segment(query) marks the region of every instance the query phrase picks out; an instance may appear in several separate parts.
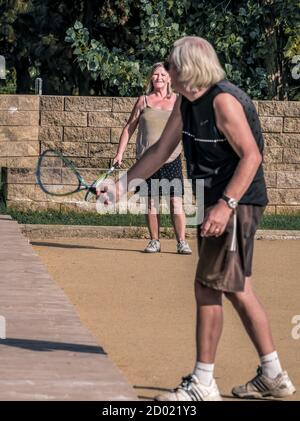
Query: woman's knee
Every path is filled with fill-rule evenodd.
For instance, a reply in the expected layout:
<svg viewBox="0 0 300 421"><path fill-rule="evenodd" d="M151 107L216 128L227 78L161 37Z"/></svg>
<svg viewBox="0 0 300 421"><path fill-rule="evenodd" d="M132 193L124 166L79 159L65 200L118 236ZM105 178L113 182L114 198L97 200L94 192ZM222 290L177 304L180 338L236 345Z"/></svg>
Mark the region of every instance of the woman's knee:
<svg viewBox="0 0 300 421"><path fill-rule="evenodd" d="M174 196L170 197L170 207L171 211L175 214L183 214L183 208L182 197L181 197Z"/></svg>
<svg viewBox="0 0 300 421"><path fill-rule="evenodd" d="M148 203L148 213L152 213L155 214L159 213L159 200L158 200L155 198L149 198Z"/></svg>

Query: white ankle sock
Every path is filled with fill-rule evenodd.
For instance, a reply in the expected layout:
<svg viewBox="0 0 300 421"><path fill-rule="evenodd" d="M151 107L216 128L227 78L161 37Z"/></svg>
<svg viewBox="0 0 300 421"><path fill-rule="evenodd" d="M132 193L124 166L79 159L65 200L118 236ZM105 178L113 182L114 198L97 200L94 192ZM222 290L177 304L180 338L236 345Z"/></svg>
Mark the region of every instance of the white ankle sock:
<svg viewBox="0 0 300 421"><path fill-rule="evenodd" d="M201 383L206 386L209 386L213 378L214 366L214 364L209 364L200 362L196 362L195 368L193 374L199 379L200 383Z"/></svg>
<svg viewBox="0 0 300 421"><path fill-rule="evenodd" d="M277 377L277 375L281 373L282 372L282 368L276 351L273 352L265 355L261 357L260 358L262 373L266 376L273 379Z"/></svg>

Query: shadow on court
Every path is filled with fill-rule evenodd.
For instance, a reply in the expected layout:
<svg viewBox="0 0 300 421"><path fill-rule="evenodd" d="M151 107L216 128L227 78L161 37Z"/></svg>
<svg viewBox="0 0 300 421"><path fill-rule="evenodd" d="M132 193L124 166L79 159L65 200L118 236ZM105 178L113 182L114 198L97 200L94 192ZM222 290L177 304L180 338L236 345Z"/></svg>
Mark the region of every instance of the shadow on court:
<svg viewBox="0 0 300 421"><path fill-rule="evenodd" d="M148 391L146 390L155 391L156 396L157 395L161 393L168 392L172 389L163 388L159 387L148 386L144 386L134 385L133 388L138 390L139 391L146 391L144 392ZM138 398L141 400L144 400L155 401L154 397L153 396L149 396L143 395L138 394Z"/></svg>
<svg viewBox="0 0 300 421"><path fill-rule="evenodd" d="M107 355L103 348L99 346L94 346L82 344L67 343L59 342L46 341L36 340L20 339L16 338L7 338L4 340L0 340L0 346L8 346L13 347L35 351L43 352L56 351L67 351L72 352L83 353L96 354Z"/></svg>
<svg viewBox="0 0 300 421"><path fill-rule="evenodd" d="M117 251L132 252L145 254L143 250L141 249L120 248L100 247L86 245L72 244L61 243L45 242L39 242L33 241L29 243L33 246L51 247L56 248L77 249L98 250ZM178 254L175 252L163 251L159 253L166 254Z"/></svg>

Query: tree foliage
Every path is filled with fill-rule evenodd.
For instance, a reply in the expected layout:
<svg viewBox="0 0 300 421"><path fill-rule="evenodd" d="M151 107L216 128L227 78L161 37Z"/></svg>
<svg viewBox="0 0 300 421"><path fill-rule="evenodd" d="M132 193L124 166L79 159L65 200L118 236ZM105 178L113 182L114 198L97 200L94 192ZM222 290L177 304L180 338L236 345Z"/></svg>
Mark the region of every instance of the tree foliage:
<svg viewBox="0 0 300 421"><path fill-rule="evenodd" d="M34 77L39 76L44 79L44 92L54 94L139 95L142 91L151 65L166 58L174 41L183 35L197 35L208 39L215 47L229 79L247 91L255 99L300 99L300 4L299 0L160 0L66 0L62 1L38 0L24 1L19 0L0 1L0 53L6 55L9 69L16 74L18 91L23 92L31 88Z"/></svg>
<svg viewBox="0 0 300 421"><path fill-rule="evenodd" d="M124 3L124 10L126 18L115 18L108 22L104 21L101 25L108 25L114 34L120 34L112 39L105 36L102 31L97 41L95 38L90 39L89 30L77 21L72 28L68 28L66 41L72 44L73 53L76 57L76 61L83 72L87 72L95 79L101 79L102 89L102 94L127 95L136 95L143 88L149 69L154 62L162 60L168 54L170 47L175 40L181 36L178 24L174 22L176 16L172 12L173 1L166 7L166 1L156 0L152 1L142 0L137 4L130 0Z"/></svg>
<svg viewBox="0 0 300 421"><path fill-rule="evenodd" d="M90 89L89 85L90 79L88 75L84 75L74 64L74 60L71 49L65 42L66 29L72 25L77 19L82 21L85 25L90 26L92 21L90 7L93 1L69 0L60 1L54 0L0 0L0 50L6 58L9 76L15 74L17 93L27 93L33 90L35 77L42 77L44 84L44 92L48 94L75 94L81 91L88 94Z"/></svg>

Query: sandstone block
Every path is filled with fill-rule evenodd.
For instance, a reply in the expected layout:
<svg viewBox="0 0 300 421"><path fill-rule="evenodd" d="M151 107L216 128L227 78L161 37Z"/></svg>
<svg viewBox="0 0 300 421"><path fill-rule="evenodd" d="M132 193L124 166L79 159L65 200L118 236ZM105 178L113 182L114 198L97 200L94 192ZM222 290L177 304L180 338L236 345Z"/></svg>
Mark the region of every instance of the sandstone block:
<svg viewBox="0 0 300 421"><path fill-rule="evenodd" d="M60 209L60 203L48 202L43 202L41 201L37 202L25 200L14 200L12 199L7 201L7 204L10 209L13 209L21 211L43 211L52 210L59 211Z"/></svg>
<svg viewBox="0 0 300 421"><path fill-rule="evenodd" d="M8 170L7 177L7 181L8 183L17 184L27 184L27 183L31 184L35 184L36 180L35 179L35 169L33 168L9 168Z"/></svg>
<svg viewBox="0 0 300 421"><path fill-rule="evenodd" d="M89 156L94 157L108 158L112 158L115 156L117 149L117 145L107 144L103 143L90 143L89 146Z"/></svg>
<svg viewBox="0 0 300 421"><path fill-rule="evenodd" d="M8 157L7 160L7 167L10 168L35 168L37 164L37 157Z"/></svg>
<svg viewBox="0 0 300 421"><path fill-rule="evenodd" d="M264 162L282 162L283 152L283 148L271 147L273 148L266 147L264 151Z"/></svg>
<svg viewBox="0 0 300 421"><path fill-rule="evenodd" d="M300 171L296 172L277 172L277 187L280 188L300 188Z"/></svg>
<svg viewBox="0 0 300 421"><path fill-rule="evenodd" d="M125 97L121 98L113 98L113 112L126 112L131 113L132 110L138 98L128 98Z"/></svg>
<svg viewBox="0 0 300 421"><path fill-rule="evenodd" d="M276 187L277 183L277 173L274 171L266 171L265 174L266 185L269 189L271 187Z"/></svg>
<svg viewBox="0 0 300 421"><path fill-rule="evenodd" d="M296 215L300 215L300 205L288 206L287 205L283 206L278 205L276 208L276 213L279 214L287 214Z"/></svg>
<svg viewBox="0 0 300 421"><path fill-rule="evenodd" d="M284 121L284 126L283 128L284 132L290 132L299 133L300 131L300 118L285 118Z"/></svg>
<svg viewBox="0 0 300 421"><path fill-rule="evenodd" d="M110 128L90 127L64 127L64 141L69 142L89 142L110 143Z"/></svg>
<svg viewBox="0 0 300 421"><path fill-rule="evenodd" d="M41 144L45 144L52 143L59 144L62 142L63 138L63 127L49 126L42 126L41 128L40 126L39 136L39 140Z"/></svg>
<svg viewBox="0 0 300 421"><path fill-rule="evenodd" d="M4 142L0 143L0 156L7 157L21 157L38 156L39 154L39 144L36 140L36 142Z"/></svg>
<svg viewBox="0 0 300 421"><path fill-rule="evenodd" d="M289 164L300 163L300 148L284 148L283 153L283 162L284 162Z"/></svg>
<svg viewBox="0 0 300 421"><path fill-rule="evenodd" d="M25 141L37 141L38 139L39 131L39 127L37 126L0 126L0 142L13 141L11 142L18 141L20 142Z"/></svg>
<svg viewBox="0 0 300 421"><path fill-rule="evenodd" d="M282 204L293 205L300 205L300 189L278 189L277 192L278 197L277 202L278 205L284 205Z"/></svg>
<svg viewBox="0 0 300 421"><path fill-rule="evenodd" d="M9 111L0 111L0 125L7 126L38 126L39 124L39 112L37 111L21 111L14 109L13 109Z"/></svg>
<svg viewBox="0 0 300 421"><path fill-rule="evenodd" d="M300 148L300 133L280 133L282 134L274 133L265 133L264 136L265 141L265 145L268 147L291 147Z"/></svg>
<svg viewBox="0 0 300 421"><path fill-rule="evenodd" d="M40 99L40 110L43 111L50 111L48 110L55 111L63 111L64 109L64 97L62 96L54 96L48 95L46 96L41 96Z"/></svg>
<svg viewBox="0 0 300 421"><path fill-rule="evenodd" d="M79 126L87 126L87 113L81 112L54 111L45 111L41 113L41 126Z"/></svg>
<svg viewBox="0 0 300 421"><path fill-rule="evenodd" d="M38 111L39 109L39 98L38 96L30 95L0 95L0 110L8 110L13 111L11 110L26 111Z"/></svg>
<svg viewBox="0 0 300 421"><path fill-rule="evenodd" d="M107 111L112 112L112 103L113 99L109 97L94 97L74 96L72 97L65 97L65 110L68 111Z"/></svg>
<svg viewBox="0 0 300 421"><path fill-rule="evenodd" d="M89 112L88 115L88 126L95 127L124 127L126 124L129 117L129 113L122 113L100 112Z"/></svg>
<svg viewBox="0 0 300 421"><path fill-rule="evenodd" d="M300 101L259 101L259 116L281 116L300 117Z"/></svg>
<svg viewBox="0 0 300 421"><path fill-rule="evenodd" d="M260 117L260 120L263 132L282 132L283 124L283 118L281 117Z"/></svg>

